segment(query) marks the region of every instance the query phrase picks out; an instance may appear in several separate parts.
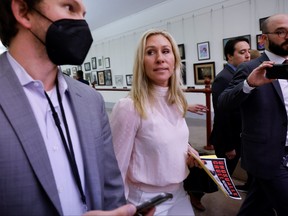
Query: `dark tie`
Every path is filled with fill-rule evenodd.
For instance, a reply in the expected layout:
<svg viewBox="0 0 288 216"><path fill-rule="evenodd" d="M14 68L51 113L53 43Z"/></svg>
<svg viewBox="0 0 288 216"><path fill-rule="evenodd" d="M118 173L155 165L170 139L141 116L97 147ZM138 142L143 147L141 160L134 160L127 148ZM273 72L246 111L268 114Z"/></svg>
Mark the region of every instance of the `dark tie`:
<svg viewBox="0 0 288 216"><path fill-rule="evenodd" d="M288 64L288 59L285 59L282 64Z"/></svg>

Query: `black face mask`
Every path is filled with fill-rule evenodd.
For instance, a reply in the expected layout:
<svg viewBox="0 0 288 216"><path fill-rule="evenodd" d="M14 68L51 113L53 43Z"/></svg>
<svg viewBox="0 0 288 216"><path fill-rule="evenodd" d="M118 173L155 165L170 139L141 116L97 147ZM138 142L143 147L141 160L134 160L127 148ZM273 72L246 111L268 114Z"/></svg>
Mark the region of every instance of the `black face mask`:
<svg viewBox="0 0 288 216"><path fill-rule="evenodd" d="M53 63L57 65L63 65L67 64L74 65L81 65L84 61L93 41L93 39L88 25L85 20L65 19L61 19L54 22L42 14L38 11L34 9L39 14L47 19L52 22L47 31L45 44L48 56ZM33 33L39 40L43 43L43 41Z"/></svg>

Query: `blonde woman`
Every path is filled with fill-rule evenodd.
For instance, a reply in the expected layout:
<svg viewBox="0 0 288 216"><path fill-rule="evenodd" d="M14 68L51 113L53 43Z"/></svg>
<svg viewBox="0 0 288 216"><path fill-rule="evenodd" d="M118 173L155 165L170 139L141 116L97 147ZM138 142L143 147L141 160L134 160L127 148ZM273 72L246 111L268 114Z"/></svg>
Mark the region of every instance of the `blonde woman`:
<svg viewBox="0 0 288 216"><path fill-rule="evenodd" d="M164 203L157 207L155 215L194 215L189 199L183 188L182 182L187 176L189 171L188 166L192 167L196 164L191 154L199 155L188 143L189 131L184 117L188 107L186 100L181 88L181 62L178 47L176 42L168 32L159 30L149 30L143 34L138 47L135 59L133 73L133 79L131 91L128 97L122 99L115 105L111 114L111 124L114 147L119 166L125 183L127 200L133 204L137 204L162 192L169 192L173 194L173 199Z"/></svg>

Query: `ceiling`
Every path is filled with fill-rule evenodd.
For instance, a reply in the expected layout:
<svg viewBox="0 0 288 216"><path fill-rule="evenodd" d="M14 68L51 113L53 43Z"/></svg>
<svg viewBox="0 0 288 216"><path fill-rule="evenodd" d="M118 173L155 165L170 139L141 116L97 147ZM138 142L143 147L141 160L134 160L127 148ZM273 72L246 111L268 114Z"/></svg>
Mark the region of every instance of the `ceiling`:
<svg viewBox="0 0 288 216"><path fill-rule="evenodd" d="M82 0L86 8L87 13L85 18L88 23L90 28L92 31L98 28L108 24L117 20L141 11L154 6L168 0ZM6 50L0 40L0 54Z"/></svg>
<svg viewBox="0 0 288 216"><path fill-rule="evenodd" d="M100 27L108 24L117 20L141 11L154 6L164 2L168 0L82 0L86 8L87 13L85 17L92 31Z"/></svg>

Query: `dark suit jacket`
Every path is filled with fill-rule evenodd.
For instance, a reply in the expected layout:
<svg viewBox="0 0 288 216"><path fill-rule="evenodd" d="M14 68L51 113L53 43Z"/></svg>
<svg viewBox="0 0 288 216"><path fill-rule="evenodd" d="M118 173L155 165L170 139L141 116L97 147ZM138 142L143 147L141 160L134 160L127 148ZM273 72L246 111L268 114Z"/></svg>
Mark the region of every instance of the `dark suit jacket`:
<svg viewBox="0 0 288 216"><path fill-rule="evenodd" d="M226 152L236 149L239 152L241 142L240 138L241 128L241 117L239 108L229 111L221 110L217 108L218 99L221 93L227 88L235 73L230 66L226 65L222 71L218 74L213 82L212 87L212 97L214 112L214 121L213 128L210 139L212 145L214 145L216 154L219 157L224 157Z"/></svg>
<svg viewBox="0 0 288 216"><path fill-rule="evenodd" d="M256 88L249 94L243 93L243 82L252 71L254 69L264 61L269 60L266 54L263 54L262 56L249 62L243 63L238 67L237 73L228 87L219 98L218 108L223 110L228 109L232 109L240 106L242 119L242 128L243 128L241 136L242 140L242 153L241 157L242 167L255 176L268 179L273 177L276 169L278 171L284 151L287 131L287 115L281 89L278 81L277 80L271 83Z"/></svg>
<svg viewBox="0 0 288 216"><path fill-rule="evenodd" d="M83 79L79 79L77 80L87 85L89 85L89 81Z"/></svg>
<svg viewBox="0 0 288 216"><path fill-rule="evenodd" d="M31 107L22 87L16 75L7 59L6 52L0 56L0 211L2 215L59 215L63 214L53 174L45 144ZM74 115L82 150L85 178L85 184L88 209L113 209L125 203L124 191L122 179L114 153L108 119L101 95L95 90L69 77L65 76L64 77L68 85L68 92L67 92Z"/></svg>

